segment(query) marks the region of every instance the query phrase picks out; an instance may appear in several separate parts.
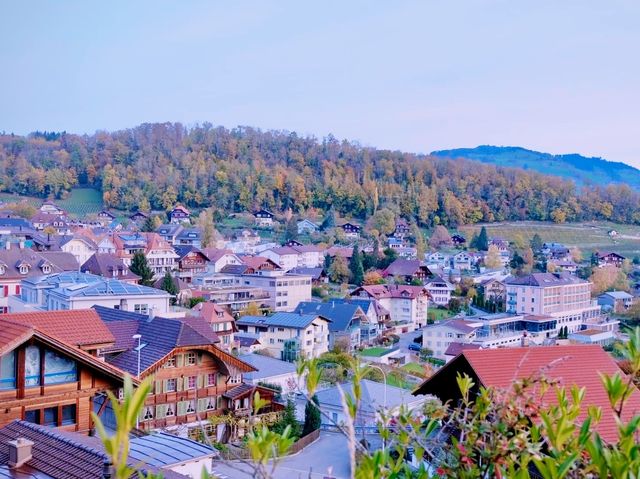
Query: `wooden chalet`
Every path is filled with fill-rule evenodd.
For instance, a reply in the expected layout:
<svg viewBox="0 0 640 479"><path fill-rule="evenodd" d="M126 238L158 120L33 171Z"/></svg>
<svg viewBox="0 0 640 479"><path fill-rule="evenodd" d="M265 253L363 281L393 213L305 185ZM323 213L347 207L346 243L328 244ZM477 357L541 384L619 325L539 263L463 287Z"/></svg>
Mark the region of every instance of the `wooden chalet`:
<svg viewBox="0 0 640 479"><path fill-rule="evenodd" d="M106 363L95 355L100 346L113 341L113 337L107 329L100 326L91 315L83 311L56 311L39 313L7 314L0 321L0 426L4 426L15 420L24 420L28 422L59 428L69 431L88 432L94 428L91 413L97 400L105 397L106 390L116 391L122 387L124 372L113 365ZM100 416L104 409L97 409ZM86 334L86 340L78 339Z"/></svg>

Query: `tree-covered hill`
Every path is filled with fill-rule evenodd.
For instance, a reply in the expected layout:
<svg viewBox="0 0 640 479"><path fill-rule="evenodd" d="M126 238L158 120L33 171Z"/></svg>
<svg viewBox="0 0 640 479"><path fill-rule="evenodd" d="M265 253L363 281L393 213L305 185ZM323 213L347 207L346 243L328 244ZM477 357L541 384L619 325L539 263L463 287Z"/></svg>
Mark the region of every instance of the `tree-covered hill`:
<svg viewBox="0 0 640 479"><path fill-rule="evenodd" d="M354 142L340 141L331 136L319 139L282 131L263 131L248 127L228 129L207 124L191 128L176 123L142 124L132 129L83 135L64 133L34 133L28 136L0 135L0 191L45 197L61 198L74 186L90 186L101 190L105 206L126 209L169 208L178 202L194 208L212 207L223 213L265 207L278 211L289 209L301 214L310 207L326 210L330 208L342 215L365 219L378 209L386 207L425 226L441 223L450 225L521 219L564 221L599 219L640 223L640 196L627 185L599 186L576 189L573 182L520 169L506 168L465 160L455 160L363 147Z"/></svg>
<svg viewBox="0 0 640 479"><path fill-rule="evenodd" d="M465 158L499 166L516 167L570 179L581 185L607 185L613 183L626 183L637 189L640 189L640 170L624 163L608 161L601 158L587 157L577 154L554 155L530 150L519 147L503 147L485 145L474 148L463 148L437 151L430 153L435 156L449 158Z"/></svg>

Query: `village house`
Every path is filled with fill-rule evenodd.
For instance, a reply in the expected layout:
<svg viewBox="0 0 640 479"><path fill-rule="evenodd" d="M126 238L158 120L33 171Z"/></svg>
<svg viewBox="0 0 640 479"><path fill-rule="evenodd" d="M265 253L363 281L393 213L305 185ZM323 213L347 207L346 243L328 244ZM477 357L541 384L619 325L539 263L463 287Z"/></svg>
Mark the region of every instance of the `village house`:
<svg viewBox="0 0 640 479"><path fill-rule="evenodd" d="M261 209L254 212L253 215L255 219L255 224L257 227L270 228L274 225L274 214L266 209Z"/></svg>
<svg viewBox="0 0 640 479"><path fill-rule="evenodd" d="M137 284L141 278L137 275L131 272L129 268L122 260L114 254L102 253L95 253L80 267L80 271L84 273L89 273L107 278L114 278L132 284Z"/></svg>
<svg viewBox="0 0 640 479"><path fill-rule="evenodd" d="M179 278L187 283L191 283L195 275L205 272L207 270L208 258L201 250L194 246L174 246L174 249L177 255L177 276Z"/></svg>
<svg viewBox="0 0 640 479"><path fill-rule="evenodd" d="M238 256L229 249L203 248L202 251L209 260L209 268L216 273L221 271L226 265L241 265L242 261L239 256Z"/></svg>
<svg viewBox="0 0 640 479"><path fill-rule="evenodd" d="M451 235L452 244L456 247L463 247L466 243L466 239L461 235L456 233Z"/></svg>
<svg viewBox="0 0 640 479"><path fill-rule="evenodd" d="M410 227L407 221L401 218L398 218L395 223L395 227L392 236L396 238L401 239L410 234Z"/></svg>
<svg viewBox="0 0 640 479"><path fill-rule="evenodd" d="M599 433L605 442L618 441L618 423L601 380L600 374L622 374L614 359L599 346L577 345L566 346L545 346L522 348L464 350L456 357L423 383L413 394L418 395L434 395L443 402L450 401L456 405L461 398L461 393L455 379L461 374L468 374L473 382L472 394L476 396L481 388L510 388L514 381L521 380L543 373L549 380L558 380L558 385L567 389L575 386L585 389L579 421L584 420L590 408L597 407L602 410L602 418L591 428ZM640 391L634 390L628 400L621 419L626 423L640 410ZM545 406L557 404L558 397L554 388L544 388L538 401Z"/></svg>
<svg viewBox="0 0 640 479"><path fill-rule="evenodd" d="M358 239L361 233L362 227L353 223L347 222L339 226L344 233L347 239Z"/></svg>
<svg viewBox="0 0 640 479"><path fill-rule="evenodd" d="M61 208L56 205L53 201L47 200L40 206L39 211L41 213L52 215L66 215L66 212Z"/></svg>
<svg viewBox="0 0 640 479"><path fill-rule="evenodd" d="M178 236L184 229L181 224L163 224L158 227L155 231L162 239L173 245L177 244L177 240Z"/></svg>
<svg viewBox="0 0 640 479"><path fill-rule="evenodd" d="M106 226L110 224L115 220L116 220L116 216L109 211L107 210L102 210L97 214L97 219L98 221L102 226Z"/></svg>
<svg viewBox="0 0 640 479"><path fill-rule="evenodd" d="M313 222L308 219L304 219L297 222L297 231L299 235L306 234L312 234L318 232L320 228L320 226Z"/></svg>
<svg viewBox="0 0 640 479"><path fill-rule="evenodd" d="M548 259L557 260L570 260L571 256L569 248L564 245L565 244L550 242L552 243L544 243L541 251L544 256Z"/></svg>
<svg viewBox="0 0 640 479"><path fill-rule="evenodd" d="M294 312L301 314L309 314L311 313L319 315L330 320L329 327L330 334L329 341L329 348L332 349L339 346L348 351L353 351L361 345L361 327L367 328L368 318L358 304L343 302L330 302L322 303L310 301L300 302Z"/></svg>
<svg viewBox="0 0 640 479"><path fill-rule="evenodd" d="M298 378L296 365L292 362L284 361L264 355L250 353L239 355L239 359L253 366L257 370L243 374L244 380L248 383L256 385L272 386L279 387L284 395L289 395L298 392L298 388L306 390L304 377Z"/></svg>
<svg viewBox="0 0 640 479"><path fill-rule="evenodd" d="M190 310L189 314L199 316L205 320L220 339L219 347L231 352L237 345L234 339L234 334L238 331L235 323L235 319L230 313L227 308L219 304L208 302L201 302L195 306Z"/></svg>
<svg viewBox="0 0 640 479"><path fill-rule="evenodd" d="M405 333L421 328L427 324L427 312L430 296L427 290L422 286L398 285L371 285L357 288L351 293L351 298L371 298L377 300L390 314L390 320L394 328L396 333Z"/></svg>
<svg viewBox="0 0 640 479"><path fill-rule="evenodd" d="M614 266L621 269L626 258L618 253L605 251L595 253L597 254L598 267L609 266Z"/></svg>
<svg viewBox="0 0 640 479"><path fill-rule="evenodd" d="M432 274L428 267L424 265L418 260L396 259L382 273L383 277L399 278L406 283L410 283L414 281L419 281L423 282L428 278L432 276Z"/></svg>
<svg viewBox="0 0 640 479"><path fill-rule="evenodd" d="M598 304L606 310L616 313L624 313L634 304L634 297L630 294L624 291L612 291L601 294L597 299Z"/></svg>
<svg viewBox="0 0 640 479"><path fill-rule="evenodd" d="M9 297L21 295L21 283L23 279L40 276L45 274L58 273L66 271L77 271L79 266L72 254L56 251L36 251L26 248L10 246L9 249L0 250L0 313L7 313L9 309Z"/></svg>
<svg viewBox="0 0 640 479"><path fill-rule="evenodd" d="M329 350L330 333L329 328L329 320L317 314L305 314L286 312L279 312L269 316L243 316L236 321L237 328L243 332L256 335L265 351L273 357L294 363L299 357L317 357Z"/></svg>
<svg viewBox="0 0 640 479"><path fill-rule="evenodd" d="M3 332L3 339L0 349L1 374L0 381L0 426L4 426L15 420L86 433L93 429L92 410L101 416L103 411L93 407L106 391L116 391L122 386L124 374L122 370L105 362L96 355L100 347L113 341L113 335L102 324L93 312L81 311L61 311L50 313L7 314L0 318L0 328Z"/></svg>
<svg viewBox="0 0 640 479"><path fill-rule="evenodd" d="M136 212L129 216L129 220L135 223L144 223L149 217L150 216L146 213L141 211L136 211Z"/></svg>
<svg viewBox="0 0 640 479"><path fill-rule="evenodd" d="M506 299L506 287L503 281L495 278L490 278L485 280L480 283L480 288L482 293L485 300L490 300L496 303L505 303Z"/></svg>
<svg viewBox="0 0 640 479"><path fill-rule="evenodd" d="M219 348L219 338L202 318L192 317L182 320L146 316L97 306L96 311L115 338L115 343L104 351L106 362L120 368L141 380L149 376L154 377L154 386L139 417L139 428L145 430L162 429L181 436L189 436L203 426L209 426L209 418L228 412L237 417L246 417L251 409L254 387L247 388L242 377L243 373L253 371L253 367ZM231 431L226 430L230 425L223 425L212 432L212 437L220 442L228 438ZM273 399L273 391L260 389L261 398ZM140 367L138 371L138 352L140 356Z"/></svg>
<svg viewBox="0 0 640 479"><path fill-rule="evenodd" d="M98 246L93 240L83 235L71 235L69 236L62 236L58 238L58 246L61 251L72 254L80 265L84 264L87 260L97 252Z"/></svg>
<svg viewBox="0 0 640 479"><path fill-rule="evenodd" d="M8 304L9 312L70 310L85 309L97 305L145 314L149 313L166 314L170 313L169 301L171 296L164 291L87 273L71 272L60 273L24 278L21 283L20 296L10 296Z"/></svg>
<svg viewBox="0 0 640 479"><path fill-rule="evenodd" d="M451 256L450 261L451 261L450 266L453 269L464 271L468 271L472 269L475 264L475 257L469 253L465 251L461 251Z"/></svg>
<svg viewBox="0 0 640 479"><path fill-rule="evenodd" d="M176 236L174 241L172 244L175 246L192 246L198 248L202 247L202 231L198 228L183 228Z"/></svg>
<svg viewBox="0 0 640 479"><path fill-rule="evenodd" d="M455 288L440 276L434 275L423 281L423 285L431 297L431 302L436 305L440 306L444 306L448 305L451 299L451 295Z"/></svg>
<svg viewBox="0 0 640 479"><path fill-rule="evenodd" d="M160 278L167 272L171 272L177 269L179 256L174 249L171 244L164 240L157 233L145 233L146 242L144 252L148 264L154 275L154 278Z"/></svg>
<svg viewBox="0 0 640 479"><path fill-rule="evenodd" d="M184 207L180 205L175 206L169 213L170 223L176 224L180 224L185 222L189 222L191 214L189 210Z"/></svg>
<svg viewBox="0 0 640 479"><path fill-rule="evenodd" d="M348 303L356 305L360 307L368 319L361 323L361 337L360 341L363 345L375 343L375 340L383 336L387 329L390 329L390 313L377 300L372 298L351 297L339 298L332 299L332 302L339 303Z"/></svg>

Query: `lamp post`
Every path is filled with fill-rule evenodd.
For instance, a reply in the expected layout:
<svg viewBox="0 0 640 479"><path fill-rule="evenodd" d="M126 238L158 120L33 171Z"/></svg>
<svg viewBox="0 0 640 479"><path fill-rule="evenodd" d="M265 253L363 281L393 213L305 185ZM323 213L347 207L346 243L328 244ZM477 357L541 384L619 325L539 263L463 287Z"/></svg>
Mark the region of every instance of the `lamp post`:
<svg viewBox="0 0 640 479"><path fill-rule="evenodd" d="M137 378L138 380L140 375L141 361L141 334L134 334L131 338L138 341L138 345L136 349L137 351ZM139 426L139 414L136 419L136 430Z"/></svg>
<svg viewBox="0 0 640 479"><path fill-rule="evenodd" d="M383 399L383 404L385 421L384 428L386 428L387 402L387 377L386 372L379 366L371 364L367 365L378 370L382 373L384 382ZM383 436L382 443L382 451L385 452L385 440Z"/></svg>

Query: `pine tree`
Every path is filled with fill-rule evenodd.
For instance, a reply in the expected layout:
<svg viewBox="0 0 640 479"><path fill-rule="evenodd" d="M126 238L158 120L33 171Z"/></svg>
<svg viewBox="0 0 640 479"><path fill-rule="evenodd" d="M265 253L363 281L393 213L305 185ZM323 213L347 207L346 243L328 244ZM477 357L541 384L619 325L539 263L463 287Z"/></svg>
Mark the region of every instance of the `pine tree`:
<svg viewBox="0 0 640 479"><path fill-rule="evenodd" d="M333 209L334 208L332 208L327 211L326 216L325 216L321 225L321 230L324 231L328 230L336 226L335 213Z"/></svg>
<svg viewBox="0 0 640 479"><path fill-rule="evenodd" d="M539 253L542 249L543 247L543 243L541 238L537 232L532 238L530 242L530 244L531 248L535 254Z"/></svg>
<svg viewBox="0 0 640 479"><path fill-rule="evenodd" d="M291 430L290 432L290 436L295 437L300 437L300 425L296 418L295 409L295 404L293 400L289 397L286 404L283 415L279 421L273 425L272 430L277 433L282 434L287 426L290 426Z"/></svg>
<svg viewBox="0 0 640 479"><path fill-rule="evenodd" d="M285 233L285 242L292 240L296 240L298 237L298 230L297 223L296 219L293 217L291 218L290 218L286 224Z"/></svg>
<svg viewBox="0 0 640 479"><path fill-rule="evenodd" d="M321 415L320 411L316 405L316 404L320 405L316 394L311 399L311 401L308 401L305 407L305 419L302 434L303 437L321 427Z"/></svg>
<svg viewBox="0 0 640 479"><path fill-rule="evenodd" d="M359 249L357 243L353 248L352 256L350 260L349 268L351 272L351 279L353 284L360 285L364 282L364 271L363 264Z"/></svg>
<svg viewBox="0 0 640 479"><path fill-rule="evenodd" d="M142 252L138 252L134 254L130 268L131 272L141 277L140 284L147 286L152 285L153 273L149 266L146 258Z"/></svg>
<svg viewBox="0 0 640 479"><path fill-rule="evenodd" d="M155 229L155 224L154 219L152 216L148 216L145 220L141 228L141 231L146 232L153 232Z"/></svg>
<svg viewBox="0 0 640 479"><path fill-rule="evenodd" d="M489 246L488 238L487 233L486 227L483 226L477 239L477 249L481 251L487 251Z"/></svg>
<svg viewBox="0 0 640 479"><path fill-rule="evenodd" d="M164 275L160 290L161 289L165 291L174 296L171 300L171 305L175 305L177 301L177 297L179 290L175 282L168 270Z"/></svg>

